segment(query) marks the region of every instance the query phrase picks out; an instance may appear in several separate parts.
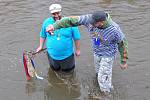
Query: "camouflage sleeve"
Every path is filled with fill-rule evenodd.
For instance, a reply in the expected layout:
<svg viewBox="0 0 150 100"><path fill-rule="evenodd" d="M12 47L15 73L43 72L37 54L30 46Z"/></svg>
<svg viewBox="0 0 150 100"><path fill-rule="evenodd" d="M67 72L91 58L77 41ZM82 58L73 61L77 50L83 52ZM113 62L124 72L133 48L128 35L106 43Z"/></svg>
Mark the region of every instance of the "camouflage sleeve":
<svg viewBox="0 0 150 100"><path fill-rule="evenodd" d="M120 60L121 64L123 64L127 63L128 57L128 43L126 39L124 37L124 40L119 43L118 44L118 49L120 53L121 58L121 62Z"/></svg>
<svg viewBox="0 0 150 100"><path fill-rule="evenodd" d="M78 17L77 16L73 16L71 17L66 17L60 20L53 24L55 30L56 29L65 28L69 27L78 26L79 25L78 21Z"/></svg>

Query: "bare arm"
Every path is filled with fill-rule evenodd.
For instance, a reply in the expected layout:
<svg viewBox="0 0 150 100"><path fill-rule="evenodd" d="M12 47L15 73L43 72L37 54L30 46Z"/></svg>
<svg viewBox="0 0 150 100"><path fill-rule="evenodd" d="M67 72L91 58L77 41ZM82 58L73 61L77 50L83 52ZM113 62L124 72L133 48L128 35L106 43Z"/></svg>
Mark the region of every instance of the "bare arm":
<svg viewBox="0 0 150 100"><path fill-rule="evenodd" d="M76 40L74 41L75 43L75 52L76 56L80 56L80 40Z"/></svg>
<svg viewBox="0 0 150 100"><path fill-rule="evenodd" d="M45 38L40 37L39 44L40 44L36 51L36 52L40 52L38 51L42 50L43 47L45 42Z"/></svg>

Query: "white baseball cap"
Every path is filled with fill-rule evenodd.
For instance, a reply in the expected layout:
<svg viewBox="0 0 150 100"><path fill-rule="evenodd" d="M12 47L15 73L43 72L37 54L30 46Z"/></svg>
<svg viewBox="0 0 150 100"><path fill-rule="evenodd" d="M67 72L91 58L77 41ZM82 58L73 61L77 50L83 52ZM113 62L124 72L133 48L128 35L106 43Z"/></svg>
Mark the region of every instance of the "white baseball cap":
<svg viewBox="0 0 150 100"><path fill-rule="evenodd" d="M49 9L51 13L60 12L62 8L60 4L53 4L49 6Z"/></svg>

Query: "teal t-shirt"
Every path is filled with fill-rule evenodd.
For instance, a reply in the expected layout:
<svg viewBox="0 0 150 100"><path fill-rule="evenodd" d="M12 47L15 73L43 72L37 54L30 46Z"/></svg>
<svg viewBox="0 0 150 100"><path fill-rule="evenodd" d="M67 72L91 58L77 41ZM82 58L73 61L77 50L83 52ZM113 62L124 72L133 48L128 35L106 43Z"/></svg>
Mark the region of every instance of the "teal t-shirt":
<svg viewBox="0 0 150 100"><path fill-rule="evenodd" d="M46 40L46 44L47 50L51 57L56 60L62 60L68 57L73 53L74 53L74 51L73 44L74 40L79 40L80 38L80 34L78 28L79 27L76 27L62 28L54 31L54 35L52 36L47 32L46 31L46 27L50 24L52 24L56 21L51 17L49 18L48 18L44 21L41 29L40 36L41 38L45 38Z"/></svg>

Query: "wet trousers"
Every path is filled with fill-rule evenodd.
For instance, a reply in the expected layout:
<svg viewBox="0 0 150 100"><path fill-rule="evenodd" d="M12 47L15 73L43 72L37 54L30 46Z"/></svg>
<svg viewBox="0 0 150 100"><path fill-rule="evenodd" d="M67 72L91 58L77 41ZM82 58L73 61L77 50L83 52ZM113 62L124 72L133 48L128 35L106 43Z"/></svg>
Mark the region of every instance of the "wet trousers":
<svg viewBox="0 0 150 100"><path fill-rule="evenodd" d="M94 63L97 76L98 83L101 91L104 92L109 92L113 89L112 82L112 68L114 60L115 57L100 57L96 55L94 55Z"/></svg>

